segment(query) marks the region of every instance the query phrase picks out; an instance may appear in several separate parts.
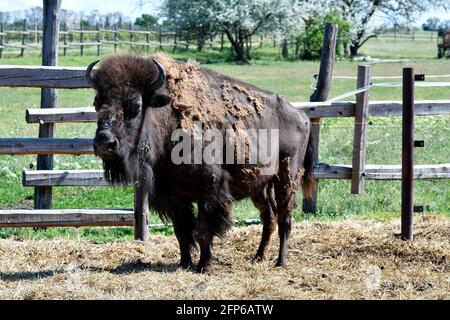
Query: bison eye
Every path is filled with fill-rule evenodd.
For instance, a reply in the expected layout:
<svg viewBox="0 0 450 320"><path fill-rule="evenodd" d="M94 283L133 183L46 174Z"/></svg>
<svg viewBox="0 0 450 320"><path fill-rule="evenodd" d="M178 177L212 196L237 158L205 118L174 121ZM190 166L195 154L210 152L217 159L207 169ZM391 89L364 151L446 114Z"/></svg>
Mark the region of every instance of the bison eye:
<svg viewBox="0 0 450 320"><path fill-rule="evenodd" d="M139 99L135 98L125 99L123 106L125 119L130 120L134 118L139 114L141 106L142 103L140 97Z"/></svg>

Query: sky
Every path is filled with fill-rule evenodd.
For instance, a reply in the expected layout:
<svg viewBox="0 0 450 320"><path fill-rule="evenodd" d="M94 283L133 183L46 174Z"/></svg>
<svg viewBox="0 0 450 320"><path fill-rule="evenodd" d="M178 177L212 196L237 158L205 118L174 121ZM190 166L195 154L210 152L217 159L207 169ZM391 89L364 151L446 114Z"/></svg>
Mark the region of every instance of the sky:
<svg viewBox="0 0 450 320"><path fill-rule="evenodd" d="M138 5L138 0L62 0L61 7L64 9L77 11L85 11L86 13L93 10L98 10L102 13L114 12L118 11L133 19L139 16L143 13L152 13L156 12L156 8L160 5L161 0L147 0L148 4L141 8ZM23 10L38 6L42 7L43 1L41 0L0 0L0 12L9 11Z"/></svg>
<svg viewBox="0 0 450 320"><path fill-rule="evenodd" d="M144 13L155 13L158 6L161 4L162 0L147 0L148 4L141 8L138 5L138 0L62 0L62 8L65 9L77 11L85 11L86 13L93 10L98 10L102 13L121 11L126 16L134 19ZM0 0L0 12L7 11L22 10L38 6L42 6L42 0ZM419 26L429 18L435 16L441 19L446 20L450 19L450 12L438 11L431 11L420 16L416 23Z"/></svg>

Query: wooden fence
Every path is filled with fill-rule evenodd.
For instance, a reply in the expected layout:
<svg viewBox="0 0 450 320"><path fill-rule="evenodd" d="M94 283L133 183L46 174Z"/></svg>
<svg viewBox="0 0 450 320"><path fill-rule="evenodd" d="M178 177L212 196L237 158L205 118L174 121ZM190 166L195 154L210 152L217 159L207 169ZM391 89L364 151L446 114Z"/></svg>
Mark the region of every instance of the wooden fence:
<svg viewBox="0 0 450 320"><path fill-rule="evenodd" d="M113 27L109 29L97 25L95 29L86 30L81 23L78 29L69 29L64 24L59 32L59 47L65 57L69 51L77 51L82 57L86 52L86 48L93 48L98 56L102 51L107 50L116 52L120 48L130 48L134 49L138 48L148 52L153 47L161 50L168 49L175 51L179 48L187 49L198 44L180 31L180 32L165 31L160 27L145 30L137 28L131 24L124 28ZM0 23L0 57L1 59L5 50L24 56L26 51L34 50L40 53L43 31L36 28L32 29L27 29L27 24L24 19L22 30L6 30L3 23ZM420 40L439 41L438 32L432 31L400 31L396 32L386 32L377 34L377 39L408 40L413 41ZM208 39L205 43L205 47L210 48L214 46L223 49L226 42L226 37L221 35ZM259 41L252 41L252 45L260 47L265 41L273 43L274 46L278 45L277 40L265 39L263 35L259 35Z"/></svg>
<svg viewBox="0 0 450 320"><path fill-rule="evenodd" d="M165 31L160 27L154 30L147 29L147 30L135 29L131 24L126 28L119 28L115 27L111 29L101 28L98 24L95 30L86 30L81 23L79 29L69 29L64 25L59 32L59 49L63 50L63 55L66 56L68 52L76 50L82 57L86 52L86 48L95 48L98 56L107 45L109 50L116 52L119 48L124 47L133 49L138 48L149 51L151 47L157 48L161 50L165 48L175 51L179 48L189 49L190 46L197 46L196 42L190 40L180 32L173 32ZM5 30L4 25L0 22L0 58L2 58L3 54L6 49L15 50L11 52L19 53L18 49L20 49L20 56L24 56L25 51L32 49L40 51L43 33L43 30L31 29L26 29L26 21L24 21L22 30ZM225 37L221 36L216 39L213 37L205 41L205 46L211 48L214 44L219 48L223 49L225 41ZM254 44L260 44L260 42L254 42Z"/></svg>
<svg viewBox="0 0 450 320"><path fill-rule="evenodd" d="M412 30L410 31L394 31L377 33L377 38L380 39L400 40L421 41L437 41L439 37L437 31L424 31Z"/></svg>
<svg viewBox="0 0 450 320"><path fill-rule="evenodd" d="M315 178L320 179L352 179L352 193L362 193L365 179L381 180L400 180L402 176L400 165L369 165L365 163L367 129L369 117L401 116L402 112L402 101L368 101L368 94L358 94L357 102L339 102L327 103L301 102L291 103L294 107L304 110L310 118L351 117L355 118L355 135L352 165L339 165L319 164L315 169ZM0 227L80 226L91 226L133 225L134 219L133 210L76 209L64 210L9 209L0 211ZM5 87L72 88L89 88L85 78L85 68L6 66L0 66L0 86ZM92 139L42 138L9 138L0 140L0 154L9 155L38 154L93 154ZM28 187L81 186L107 186L102 170L25 170L21 182ZM25 118L27 123L52 124L95 122L97 118L94 108L71 108L27 109ZM450 101L417 101L414 107L416 116L443 115L450 115ZM439 165L419 165L414 168L415 179L437 179L450 178L450 163ZM365 72L359 72L357 82L360 87L371 80Z"/></svg>

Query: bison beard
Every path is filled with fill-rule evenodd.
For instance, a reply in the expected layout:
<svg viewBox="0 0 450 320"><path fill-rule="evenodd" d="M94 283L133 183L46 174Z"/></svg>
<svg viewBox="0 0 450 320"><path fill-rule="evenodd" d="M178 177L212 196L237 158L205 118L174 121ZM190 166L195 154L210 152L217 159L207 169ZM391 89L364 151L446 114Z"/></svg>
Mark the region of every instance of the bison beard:
<svg viewBox="0 0 450 320"><path fill-rule="evenodd" d="M129 165L128 167L125 162L120 158L109 160L103 160L103 168L105 171L105 177L109 184L116 186L122 185L124 186L134 182L134 177L138 175L137 171L133 173Z"/></svg>
<svg viewBox="0 0 450 320"><path fill-rule="evenodd" d="M301 182L304 196L310 196L314 187L312 143L309 138L310 122L304 112L295 110L277 95L201 67L194 63L179 64L166 56L158 55L155 60L135 55L122 54L109 56L91 76L94 63L88 67L87 78L97 92L95 104L99 112L98 133L98 156L102 157L106 180L113 185L134 184L140 200L135 200L135 207L151 206L162 218L171 220L180 248L181 266L187 268L192 267L191 250L198 244L200 251L200 260L196 269L201 272L209 270L212 259L211 249L213 237L224 235L232 226L231 206L233 201L249 197L259 210L263 227L262 238L255 257L257 261L267 259L272 235L278 225L280 244L277 266L286 265L287 244L291 228L291 218L296 199L295 194ZM180 128L191 134L193 121L200 121L205 128L213 128L224 132L230 128L279 130L279 166L277 174L271 176L250 174L260 171L264 164L187 164L175 165L171 159L171 133ZM199 210L196 215L193 206L194 202ZM114 145L117 150L112 150L106 145Z"/></svg>
<svg viewBox="0 0 450 320"><path fill-rule="evenodd" d="M125 164L121 158L116 158L112 160L103 160L103 165L104 173L105 177L110 184L115 185L126 185L130 179L125 170Z"/></svg>

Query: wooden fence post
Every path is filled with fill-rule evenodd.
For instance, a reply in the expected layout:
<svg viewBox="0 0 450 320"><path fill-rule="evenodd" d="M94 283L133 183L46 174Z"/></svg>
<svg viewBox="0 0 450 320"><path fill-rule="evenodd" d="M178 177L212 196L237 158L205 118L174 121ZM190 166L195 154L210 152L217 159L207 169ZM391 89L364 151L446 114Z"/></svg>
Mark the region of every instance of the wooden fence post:
<svg viewBox="0 0 450 320"><path fill-rule="evenodd" d="M150 49L150 27L149 25L147 26L146 41L147 44L146 49L147 53L149 53Z"/></svg>
<svg viewBox="0 0 450 320"><path fill-rule="evenodd" d="M130 50L132 49L133 36L132 29L132 24L130 21L129 28L129 32L130 30L129 34Z"/></svg>
<svg viewBox="0 0 450 320"><path fill-rule="evenodd" d="M38 25L39 24L35 23L34 28L35 33L34 34L34 41L35 45L37 45L39 41L38 40Z"/></svg>
<svg viewBox="0 0 450 320"><path fill-rule="evenodd" d="M325 101L328 96L331 84L333 67L335 57L337 34L338 26L333 24L327 23L325 27L319 75L315 92L310 96L310 101L317 102ZM314 159L317 164L319 161L319 148L320 134L321 118L311 118L311 133L314 152ZM302 211L306 213L312 213L317 211L317 199L319 184L318 179L315 182L315 190L311 198L312 199L303 199Z"/></svg>
<svg viewBox="0 0 450 320"><path fill-rule="evenodd" d="M67 25L68 24L64 23L64 27L63 28L64 32L63 39L63 55L66 56L67 54L67 45L68 47L67 40Z"/></svg>
<svg viewBox="0 0 450 320"><path fill-rule="evenodd" d="M177 31L175 27L174 39L174 43L173 52L177 51L176 50L177 44Z"/></svg>
<svg viewBox="0 0 450 320"><path fill-rule="evenodd" d="M97 28L96 28L98 33L97 34L97 39L96 37L97 43L97 56L100 56L101 46L101 39L100 26L98 22L97 24Z"/></svg>
<svg viewBox="0 0 450 320"><path fill-rule="evenodd" d="M83 22L81 18L80 23L80 31L81 29L80 36L80 54L82 57L84 52L83 39L83 34L82 30L84 29L83 26Z"/></svg>
<svg viewBox="0 0 450 320"><path fill-rule="evenodd" d="M117 30L117 25L115 25L114 28L114 50L115 54L117 51L117 47L119 39L118 33Z"/></svg>
<svg viewBox="0 0 450 320"><path fill-rule="evenodd" d="M352 160L352 170L351 193L354 194L359 194L363 193L365 179L364 174L366 159L366 153L367 131L369 112L369 91L358 93L356 99L355 115L354 134L354 138ZM367 86L370 84L371 72L370 66L363 66L358 66L357 83L357 88L362 88Z"/></svg>
<svg viewBox="0 0 450 320"><path fill-rule="evenodd" d="M60 12L61 0L43 0L43 30L42 53L42 64L46 66L56 66L58 63L58 52L59 32ZM35 209L47 209L51 208L52 200L52 191L51 187L37 187L35 190L34 205ZM56 106L58 97L56 89L47 88L41 89L41 108L52 108ZM37 170L53 170L53 155L39 155L37 159ZM39 138L53 138L53 124L41 124L39 128Z"/></svg>
<svg viewBox="0 0 450 320"><path fill-rule="evenodd" d="M160 50L163 50L162 41L162 25L160 25L159 28L159 36Z"/></svg>
<svg viewBox="0 0 450 320"><path fill-rule="evenodd" d="M3 38L4 34L4 25L2 20L0 23L0 59L3 58L3 48L4 42Z"/></svg>
<svg viewBox="0 0 450 320"><path fill-rule="evenodd" d="M141 186L135 186L134 199L134 234L135 240L146 241L148 237L148 229L147 222L149 210L148 195L144 193Z"/></svg>
<svg viewBox="0 0 450 320"><path fill-rule="evenodd" d="M22 30L23 32L21 38L21 51L20 56L23 57L24 55L26 43L26 30L27 32L26 23L26 19L24 19L23 22L23 26Z"/></svg>

